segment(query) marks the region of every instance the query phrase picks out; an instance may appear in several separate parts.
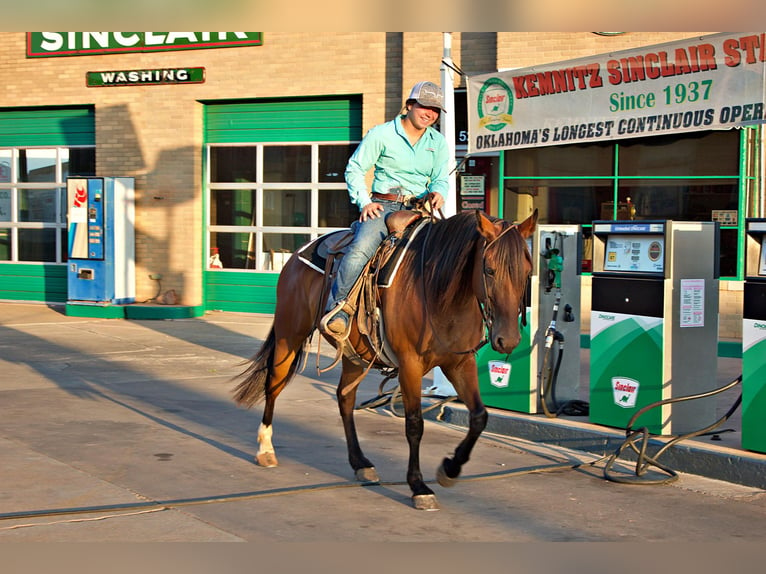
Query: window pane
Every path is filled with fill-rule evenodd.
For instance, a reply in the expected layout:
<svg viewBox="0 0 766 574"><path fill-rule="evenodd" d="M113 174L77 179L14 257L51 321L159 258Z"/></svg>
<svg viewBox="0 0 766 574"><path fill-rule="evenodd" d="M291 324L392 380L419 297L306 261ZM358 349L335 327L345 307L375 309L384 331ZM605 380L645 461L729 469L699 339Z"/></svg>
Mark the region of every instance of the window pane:
<svg viewBox="0 0 766 574"><path fill-rule="evenodd" d="M345 182L345 171L348 160L357 146L357 144L351 144L347 145L323 145L319 146L319 182L341 183Z"/></svg>
<svg viewBox="0 0 766 574"><path fill-rule="evenodd" d="M18 189L18 221L23 222L56 222L56 202L60 199L61 195L58 189L43 190L37 189Z"/></svg>
<svg viewBox="0 0 766 574"><path fill-rule="evenodd" d="M19 261L29 261L56 262L56 229L18 229L19 253Z"/></svg>
<svg viewBox="0 0 766 574"><path fill-rule="evenodd" d="M257 170L257 148L253 146L246 147L210 147L210 164L211 182L222 183L255 182Z"/></svg>
<svg viewBox="0 0 766 574"><path fill-rule="evenodd" d="M7 189L0 189L0 221L11 221L11 211L12 207L11 198L11 190Z"/></svg>
<svg viewBox="0 0 766 574"><path fill-rule="evenodd" d="M250 226L255 225L256 201L256 190L211 190L211 225L237 225Z"/></svg>
<svg viewBox="0 0 766 574"><path fill-rule="evenodd" d="M720 229L720 277L737 277L737 267L739 243L737 240L738 234L737 229Z"/></svg>
<svg viewBox="0 0 766 574"><path fill-rule="evenodd" d="M350 226L352 222L358 219L360 214L358 207L350 201L348 193L345 189L341 190L321 190L319 193L319 221L318 223L320 227L346 227Z"/></svg>
<svg viewBox="0 0 766 574"><path fill-rule="evenodd" d="M505 175L511 177L567 177L610 176L613 172L613 144L609 143L599 144L556 146L537 148L527 148L505 152Z"/></svg>
<svg viewBox="0 0 766 574"><path fill-rule="evenodd" d="M0 183L9 182L11 181L12 150L8 149L0 149Z"/></svg>
<svg viewBox="0 0 766 574"><path fill-rule="evenodd" d="M263 197L264 206L263 213L263 226L287 226L292 227L297 226L301 227L310 225L310 190L263 190Z"/></svg>
<svg viewBox="0 0 766 574"><path fill-rule="evenodd" d="M634 219L669 219L693 221L713 221L712 210L738 210L738 179L716 180L646 180L621 181L619 192L621 208L626 210L628 196L635 211Z"/></svg>
<svg viewBox="0 0 766 574"><path fill-rule="evenodd" d="M62 169L62 177L65 179L70 176L95 176L95 148L71 148L69 149L63 149L61 153Z"/></svg>
<svg viewBox="0 0 766 574"><path fill-rule="evenodd" d="M512 202L512 212L516 211L513 206L525 202L531 196L535 207L539 210L539 223L562 224L576 224L589 223L602 217L602 205L613 201L613 188L610 180L521 180L505 187L505 202Z"/></svg>
<svg viewBox="0 0 766 574"><path fill-rule="evenodd" d="M23 182L56 182L56 149L20 149L18 152L18 181Z"/></svg>
<svg viewBox="0 0 766 574"><path fill-rule="evenodd" d="M296 183L311 182L311 146L264 146L263 182L276 182L280 183L289 182Z"/></svg>
<svg viewBox="0 0 766 574"><path fill-rule="evenodd" d="M218 248L220 259L224 269L255 269L255 249L256 233L237 233L211 232L211 248Z"/></svg>
<svg viewBox="0 0 766 574"><path fill-rule="evenodd" d="M60 260L63 262L67 262L68 258L68 252L67 254L68 246L67 240L68 236L67 228L59 229L60 243Z"/></svg>
<svg viewBox="0 0 766 574"><path fill-rule="evenodd" d="M274 233L263 233L263 249L264 253L268 253L272 251L277 252L294 252L310 241L310 235L306 234Z"/></svg>
<svg viewBox="0 0 766 574"><path fill-rule="evenodd" d="M680 176L737 176L739 172L739 130L732 129L710 132L700 132L692 134L655 136L619 143L619 175L624 176L661 176L665 175Z"/></svg>
<svg viewBox="0 0 766 574"><path fill-rule="evenodd" d="M0 228L0 260L5 261L10 261L12 252L12 233L11 229L5 228Z"/></svg>

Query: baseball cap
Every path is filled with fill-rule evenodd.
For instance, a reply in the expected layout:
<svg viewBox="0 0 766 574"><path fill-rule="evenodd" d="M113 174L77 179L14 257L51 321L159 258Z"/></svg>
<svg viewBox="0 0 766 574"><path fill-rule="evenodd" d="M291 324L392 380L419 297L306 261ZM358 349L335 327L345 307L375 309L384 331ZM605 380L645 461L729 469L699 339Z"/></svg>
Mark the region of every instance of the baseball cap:
<svg viewBox="0 0 766 574"><path fill-rule="evenodd" d="M442 89L435 83L427 81L422 81L414 85L409 96L408 100L415 100L422 106L439 108L441 111L446 112L444 106Z"/></svg>

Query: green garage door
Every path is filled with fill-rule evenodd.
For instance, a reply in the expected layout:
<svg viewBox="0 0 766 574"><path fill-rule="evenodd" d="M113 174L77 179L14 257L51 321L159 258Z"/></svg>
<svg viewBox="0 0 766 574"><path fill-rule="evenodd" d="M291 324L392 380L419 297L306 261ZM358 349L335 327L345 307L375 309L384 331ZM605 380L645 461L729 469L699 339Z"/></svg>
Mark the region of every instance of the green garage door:
<svg viewBox="0 0 766 574"><path fill-rule="evenodd" d="M32 301L65 302L67 297L67 287L65 257L66 226L65 215L50 207L56 200L54 196L64 188L63 175L70 169L93 170L95 161L95 115L93 106L70 107L0 108L0 299ZM15 175L10 167L14 162L18 165ZM16 213L11 209L10 205L16 205Z"/></svg>
<svg viewBox="0 0 766 574"><path fill-rule="evenodd" d="M206 269L204 273L205 309L247 312L272 313L275 305L275 291L278 269L265 251L273 249L291 251L307 239L323 232L323 228L348 224L330 220L322 214L338 211L331 205L348 204L343 175L346 160L361 138L362 105L360 96L272 99L228 103L210 102L205 107L206 161L211 162L206 171L205 198L210 224L206 229L206 244L221 250L221 259L230 259L223 269Z"/></svg>

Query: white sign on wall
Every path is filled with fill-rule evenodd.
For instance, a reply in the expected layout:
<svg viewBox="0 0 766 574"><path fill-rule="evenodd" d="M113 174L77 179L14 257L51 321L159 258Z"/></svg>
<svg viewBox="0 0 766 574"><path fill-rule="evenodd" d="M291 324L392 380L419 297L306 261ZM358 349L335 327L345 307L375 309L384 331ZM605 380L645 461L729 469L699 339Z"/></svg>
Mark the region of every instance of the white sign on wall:
<svg viewBox="0 0 766 574"><path fill-rule="evenodd" d="M468 77L468 153L596 141L752 125L764 122L766 47L766 32L718 34L544 65Z"/></svg>

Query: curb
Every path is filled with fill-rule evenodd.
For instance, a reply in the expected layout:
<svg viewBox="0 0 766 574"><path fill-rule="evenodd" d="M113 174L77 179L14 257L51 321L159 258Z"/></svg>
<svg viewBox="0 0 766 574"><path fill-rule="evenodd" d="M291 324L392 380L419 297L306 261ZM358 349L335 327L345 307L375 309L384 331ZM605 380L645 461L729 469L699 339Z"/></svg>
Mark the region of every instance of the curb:
<svg viewBox="0 0 766 574"><path fill-rule="evenodd" d="M625 442L626 432L566 419L553 419L488 408L489 418L485 431L574 450L582 451L601 456L612 455ZM658 462L679 472L696 475L766 490L766 456L730 448L703 444L698 441L688 440L674 445L664 452ZM438 409L425 412L424 418L468 428L468 412L463 404L449 403ZM648 452L650 456L669 441L671 437L650 438ZM629 449L621 455L622 459L635 460L635 454Z"/></svg>

